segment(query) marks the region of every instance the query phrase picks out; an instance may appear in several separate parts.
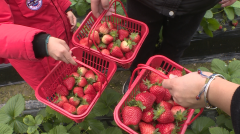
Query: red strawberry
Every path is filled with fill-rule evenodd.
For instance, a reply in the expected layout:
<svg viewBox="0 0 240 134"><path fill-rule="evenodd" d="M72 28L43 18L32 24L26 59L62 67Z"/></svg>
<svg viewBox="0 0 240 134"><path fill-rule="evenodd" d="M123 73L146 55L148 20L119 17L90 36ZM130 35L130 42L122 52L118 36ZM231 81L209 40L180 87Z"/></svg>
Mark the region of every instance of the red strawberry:
<svg viewBox="0 0 240 134"><path fill-rule="evenodd" d="M174 101L171 99L167 101L166 102L170 103L173 107L174 105Z"/></svg>
<svg viewBox="0 0 240 134"><path fill-rule="evenodd" d="M82 114L88 109L89 105L87 104L85 105L80 105L77 109L77 115L81 115Z"/></svg>
<svg viewBox="0 0 240 134"><path fill-rule="evenodd" d="M96 92L94 88L91 84L89 84L85 86L84 89L84 94L91 94L96 95Z"/></svg>
<svg viewBox="0 0 240 134"><path fill-rule="evenodd" d="M65 96L61 96L57 94L58 98L52 103L55 103L57 106L62 107L63 105L63 104L68 102L68 100Z"/></svg>
<svg viewBox="0 0 240 134"><path fill-rule="evenodd" d="M154 85L152 86L151 86L149 90L151 94L152 92L153 96L154 94L156 98L155 102L157 103L160 103L163 99L165 95L166 89L159 85Z"/></svg>
<svg viewBox="0 0 240 134"><path fill-rule="evenodd" d="M83 87L87 85L87 80L83 77L80 76L80 77L76 79L76 83L79 87Z"/></svg>
<svg viewBox="0 0 240 134"><path fill-rule="evenodd" d="M87 47L91 47L93 43L92 40L89 39L89 43L88 41L88 37L84 37L86 38L82 38L79 42L79 44Z"/></svg>
<svg viewBox="0 0 240 134"><path fill-rule="evenodd" d="M107 49L110 50L111 50L114 45L114 42L110 42L112 43L108 44Z"/></svg>
<svg viewBox="0 0 240 134"><path fill-rule="evenodd" d="M73 77L69 77L63 80L63 85L69 90L71 90L75 84L75 78Z"/></svg>
<svg viewBox="0 0 240 134"><path fill-rule="evenodd" d="M107 22L107 23L109 30L114 29L115 28L112 22L108 21L110 22Z"/></svg>
<svg viewBox="0 0 240 134"><path fill-rule="evenodd" d="M95 29L96 31L100 32L99 29L100 28L102 24L101 23L97 25Z"/></svg>
<svg viewBox="0 0 240 134"><path fill-rule="evenodd" d="M68 89L64 86L61 84L59 84L56 88L56 93L62 96L67 96L69 93Z"/></svg>
<svg viewBox="0 0 240 134"><path fill-rule="evenodd" d="M232 20L232 25L236 27L238 25L238 21L236 20Z"/></svg>
<svg viewBox="0 0 240 134"><path fill-rule="evenodd" d="M92 70L88 70L85 74L85 78L87 79L87 82L91 84L96 81L95 79L95 75L93 71Z"/></svg>
<svg viewBox="0 0 240 134"><path fill-rule="evenodd" d="M100 91L102 88L102 83L100 82L96 82L92 84L92 85L96 92Z"/></svg>
<svg viewBox="0 0 240 134"><path fill-rule="evenodd" d="M68 103L64 103L63 105L63 109L70 113L74 114L75 112L76 114L76 108L72 105Z"/></svg>
<svg viewBox="0 0 240 134"><path fill-rule="evenodd" d="M99 32L103 34L108 34L109 33L109 29L107 23L108 22L103 22L101 26L99 28Z"/></svg>
<svg viewBox="0 0 240 134"><path fill-rule="evenodd" d="M158 129L155 129L155 127L153 125L145 123L146 122L140 122L139 125L139 127L141 134L160 134L158 131Z"/></svg>
<svg viewBox="0 0 240 134"><path fill-rule="evenodd" d="M161 104L159 106L164 108L165 109L172 110L170 109L174 106L172 104L165 101L162 101L158 104Z"/></svg>
<svg viewBox="0 0 240 134"><path fill-rule="evenodd" d="M118 31L118 35L120 36L118 36L121 41L123 41L125 37L126 39L129 35L129 32L127 30L121 29L119 30Z"/></svg>
<svg viewBox="0 0 240 134"><path fill-rule="evenodd" d="M122 111L122 113L123 123L128 126L131 125L138 125L138 124L140 121L142 116L142 112L140 108L136 106L125 106Z"/></svg>
<svg viewBox="0 0 240 134"><path fill-rule="evenodd" d="M87 68L83 67L78 67L77 72L80 76L84 76L87 71L88 71Z"/></svg>
<svg viewBox="0 0 240 134"><path fill-rule="evenodd" d="M103 76L99 74L100 75L95 75L96 81L99 82L104 83L105 81L105 80L104 76Z"/></svg>
<svg viewBox="0 0 240 134"><path fill-rule="evenodd" d="M70 104L76 107L80 104L80 99L79 99L76 97L70 97L69 100L69 104Z"/></svg>
<svg viewBox="0 0 240 134"><path fill-rule="evenodd" d="M98 45L99 49L106 49L107 47L107 45L103 43L101 43Z"/></svg>
<svg viewBox="0 0 240 134"><path fill-rule="evenodd" d="M161 76L154 72L151 72L149 75L149 79L152 84L157 83L155 82L159 83L162 83L163 78ZM157 69L158 71L164 74L164 73L161 69Z"/></svg>
<svg viewBox="0 0 240 134"><path fill-rule="evenodd" d="M105 34L102 38L102 42L105 44L109 44L114 41L112 40L114 39L111 35L107 34Z"/></svg>
<svg viewBox="0 0 240 134"><path fill-rule="evenodd" d="M140 103L141 101L142 105L146 108L141 107L141 108L143 111L147 111L147 110L151 109L153 104L156 99L155 95L152 94L148 92L144 92L137 94L137 96L135 98L136 101L140 101L138 103Z"/></svg>
<svg viewBox="0 0 240 134"><path fill-rule="evenodd" d="M116 40L118 36L118 32L117 29L113 29L110 31L110 35L113 37L114 41Z"/></svg>
<svg viewBox="0 0 240 134"><path fill-rule="evenodd" d="M157 110L154 110L154 118L153 119L158 121L160 123L172 123L174 120L174 116L171 111L172 110L166 109L165 109L162 107L159 108L158 106Z"/></svg>
<svg viewBox="0 0 240 134"><path fill-rule="evenodd" d="M74 95L78 94L76 95L81 98L82 97L84 96L83 88L81 87L75 87L73 90Z"/></svg>
<svg viewBox="0 0 240 134"><path fill-rule="evenodd" d="M124 52L128 52L132 50L132 46L135 45L136 45L136 43L131 41L131 40L124 39L124 42L123 40L120 46L121 50Z"/></svg>
<svg viewBox="0 0 240 134"><path fill-rule="evenodd" d="M148 88L149 90L152 85L148 79L144 80L144 79L140 82L139 86L140 92L143 92L148 90Z"/></svg>
<svg viewBox="0 0 240 134"><path fill-rule="evenodd" d="M108 44L107 48L109 51L114 47L112 46L116 46L120 47L121 41L119 39L114 42L110 42L112 43Z"/></svg>
<svg viewBox="0 0 240 134"><path fill-rule="evenodd" d="M222 29L222 25L220 25L219 28L220 31Z"/></svg>
<svg viewBox="0 0 240 134"><path fill-rule="evenodd" d="M103 49L102 48L101 53L106 55L110 55L110 51L107 49Z"/></svg>
<svg viewBox="0 0 240 134"><path fill-rule="evenodd" d="M152 108L148 110L143 112L142 115L142 120L147 123L149 123L153 121L154 114L153 110L155 109Z"/></svg>
<svg viewBox="0 0 240 134"><path fill-rule="evenodd" d="M128 58L132 57L133 53L131 50L129 53L128 51L125 55L126 59L130 59Z"/></svg>
<svg viewBox="0 0 240 134"><path fill-rule="evenodd" d="M182 122L180 121L186 120L186 117L185 116L187 115L187 111L184 107L180 106L173 106L171 110L171 111L174 116L174 117L176 120Z"/></svg>
<svg viewBox="0 0 240 134"><path fill-rule="evenodd" d="M90 105L93 100L94 99L96 95L92 94L86 94L81 98L83 99L83 103L81 104L89 104Z"/></svg>
<svg viewBox="0 0 240 134"><path fill-rule="evenodd" d="M171 99L171 95L168 89L166 89L165 95L163 99L165 101L167 101Z"/></svg>
<svg viewBox="0 0 240 134"><path fill-rule="evenodd" d="M170 80L172 77L171 75L176 75L176 76L181 77L182 76L182 72L180 70L176 69L171 71L166 75L169 77ZM173 77L174 77L174 76L173 76Z"/></svg>
<svg viewBox="0 0 240 134"><path fill-rule="evenodd" d="M73 78L78 78L80 75L76 72L73 72L73 73L69 75L75 77Z"/></svg>
<svg viewBox="0 0 240 134"><path fill-rule="evenodd" d="M96 44L100 44L100 39L98 31L94 31L94 35L93 32L90 36L90 39L93 41L94 40Z"/></svg>
<svg viewBox="0 0 240 134"><path fill-rule="evenodd" d="M177 134L174 123L168 123L166 124L158 124L157 123L156 128L160 129L158 131L162 134Z"/></svg>
<svg viewBox="0 0 240 134"><path fill-rule="evenodd" d="M123 54L121 50L118 46L113 46L113 47L110 52L111 55L118 58L122 58L123 56Z"/></svg>
<svg viewBox="0 0 240 134"><path fill-rule="evenodd" d="M130 36L130 40L135 41L133 42L138 43L140 41L140 37L139 33L131 33Z"/></svg>

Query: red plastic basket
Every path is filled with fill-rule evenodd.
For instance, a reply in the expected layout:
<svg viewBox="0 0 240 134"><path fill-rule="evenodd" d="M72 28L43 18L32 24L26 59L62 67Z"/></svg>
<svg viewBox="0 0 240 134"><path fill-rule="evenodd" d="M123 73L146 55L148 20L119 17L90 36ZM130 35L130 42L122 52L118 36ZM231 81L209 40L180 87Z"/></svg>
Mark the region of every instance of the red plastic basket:
<svg viewBox="0 0 240 134"><path fill-rule="evenodd" d="M38 86L35 92L35 95L38 100L43 103L60 113L73 120L78 123L82 121L90 112L97 101L101 94L107 86L112 77L116 71L117 68L116 63L105 58L101 58L98 56L91 53L86 52L80 48L73 48L72 51L73 56L76 56L76 61L78 65L76 66L62 62L59 62L51 71L42 81ZM102 88L97 94L92 102L84 113L80 115L75 115L68 112L54 104L52 101L55 96L55 90L58 85L58 84L62 83L64 77L76 71L78 66L79 67L83 66L89 69L90 69L98 75L101 75L105 77L105 81L102 85Z"/></svg>
<svg viewBox="0 0 240 134"><path fill-rule="evenodd" d="M153 68L161 67L164 71L168 72L174 69L178 69L182 70L183 68L183 67L172 61L164 56L158 55L155 56L151 57L146 64L139 64L139 65L134 71L131 77L130 83L129 84L129 88L128 90L115 108L114 113L114 119L118 126L120 127L127 132L133 134L138 134L137 132L133 130L129 127L124 124L123 125L121 114L122 110L127 104L127 102L131 101L137 94L139 92L139 88L140 80L144 78L148 75L150 71L153 71L161 76L162 78L167 79L169 78L155 69ZM194 109L189 109L188 112L187 118L183 123L181 126L181 128L179 134L184 134L189 124L190 125L203 111L203 107L198 114L191 120L192 117L194 113ZM187 74L188 73L191 72L190 71L184 68ZM137 76L133 82L132 84L132 81L134 76ZM137 75L134 74L138 71Z"/></svg>
<svg viewBox="0 0 240 134"><path fill-rule="evenodd" d="M104 55L106 58L118 63L121 66L124 68L129 68L129 66L135 58L139 50L147 35L149 31L148 27L145 23L132 19L128 17L125 9L121 1L119 0L112 0L109 7L111 7L115 2L115 9L116 7L116 2L118 2L121 4L126 15L126 17L118 14L114 13L113 12L111 16L105 16L105 15L107 12L107 10L103 11L103 13L97 18L95 18L91 11L83 21L80 26L76 31L73 36L72 40L74 45L77 46L78 46L85 50L91 50L91 53L93 53L100 56L103 56L103 55L100 51L100 50L97 46L94 41L93 41L98 50L95 50L85 46L79 44L80 39L87 37L89 37L88 34L89 32L94 31L95 31L96 26L100 23L104 16L104 20L107 21L111 21L117 29L121 29L123 28L128 29L129 33L134 32L138 32L141 36L141 38L139 42L136 47L136 48L131 57L125 60L120 59L109 55Z"/></svg>

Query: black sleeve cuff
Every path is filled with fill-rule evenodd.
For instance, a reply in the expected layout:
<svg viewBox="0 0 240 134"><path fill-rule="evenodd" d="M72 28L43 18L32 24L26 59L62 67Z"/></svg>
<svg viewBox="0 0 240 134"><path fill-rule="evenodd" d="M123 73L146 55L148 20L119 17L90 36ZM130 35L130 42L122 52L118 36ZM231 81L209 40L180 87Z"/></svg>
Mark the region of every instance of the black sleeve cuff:
<svg viewBox="0 0 240 134"><path fill-rule="evenodd" d="M231 103L231 108L230 106L231 113L231 117L234 130L235 134L240 134L240 126L239 128L240 124L240 85L236 90L232 98Z"/></svg>
<svg viewBox="0 0 240 134"><path fill-rule="evenodd" d="M32 43L33 43L33 50L35 54L35 57L38 58L42 58L46 56L48 56L46 48L46 44L45 43L46 39L49 34L42 33L38 33L40 34L35 35L34 39Z"/></svg>
<svg viewBox="0 0 240 134"><path fill-rule="evenodd" d="M68 7L65 12L66 14L68 11L72 11L71 7Z"/></svg>

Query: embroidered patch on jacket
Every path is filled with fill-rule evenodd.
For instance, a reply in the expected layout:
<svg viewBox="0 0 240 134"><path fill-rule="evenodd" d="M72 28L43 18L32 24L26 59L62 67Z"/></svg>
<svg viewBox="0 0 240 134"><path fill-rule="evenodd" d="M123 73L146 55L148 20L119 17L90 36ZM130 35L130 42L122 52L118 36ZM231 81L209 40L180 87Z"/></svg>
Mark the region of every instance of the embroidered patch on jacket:
<svg viewBox="0 0 240 134"><path fill-rule="evenodd" d="M42 4L42 0L26 0L26 4L29 9L33 10L37 10L41 8Z"/></svg>

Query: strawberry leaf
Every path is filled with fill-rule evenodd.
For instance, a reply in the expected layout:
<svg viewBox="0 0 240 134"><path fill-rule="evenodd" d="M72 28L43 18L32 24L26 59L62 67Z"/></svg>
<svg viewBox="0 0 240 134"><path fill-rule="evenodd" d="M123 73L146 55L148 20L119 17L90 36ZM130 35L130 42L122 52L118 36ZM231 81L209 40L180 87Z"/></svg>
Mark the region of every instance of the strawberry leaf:
<svg viewBox="0 0 240 134"><path fill-rule="evenodd" d="M211 69L217 73L221 73L220 74L224 73L228 73L228 68L227 64L223 61L219 59L213 59L211 63Z"/></svg>
<svg viewBox="0 0 240 134"><path fill-rule="evenodd" d="M229 134L229 131L224 128L216 127L213 127L209 128L210 133L213 134Z"/></svg>
<svg viewBox="0 0 240 134"><path fill-rule="evenodd" d="M234 18L234 11L233 7L224 7L224 12L226 13L227 17L229 20L233 20Z"/></svg>
<svg viewBox="0 0 240 134"><path fill-rule="evenodd" d="M204 16L206 18L212 18L213 16L213 14L211 10L212 9L208 10L207 10Z"/></svg>
<svg viewBox="0 0 240 134"><path fill-rule="evenodd" d="M207 133L209 128L210 127L215 125L215 123L211 118L205 117L199 117L193 122L192 127L192 131L193 129L194 133Z"/></svg>
<svg viewBox="0 0 240 134"><path fill-rule="evenodd" d="M236 71L240 69L240 61L238 60L233 60L235 61L231 61L228 66L228 71L230 75L233 75Z"/></svg>
<svg viewBox="0 0 240 134"><path fill-rule="evenodd" d="M68 131L69 133L70 134L81 134L81 132L80 128L76 125L74 126Z"/></svg>
<svg viewBox="0 0 240 134"><path fill-rule="evenodd" d="M99 134L122 134L122 130L120 128L116 127L108 127L108 128L100 132L102 133Z"/></svg>
<svg viewBox="0 0 240 134"><path fill-rule="evenodd" d="M67 131L67 130L64 126L60 125L58 126L57 126L52 129L47 133L49 134L68 134Z"/></svg>
<svg viewBox="0 0 240 134"><path fill-rule="evenodd" d="M0 124L0 133L3 134L12 134L13 132L13 128L6 124Z"/></svg>
<svg viewBox="0 0 240 134"><path fill-rule="evenodd" d="M105 103L101 102L97 102L94 107L93 111L96 116L101 116L106 115L109 111L109 109Z"/></svg>

